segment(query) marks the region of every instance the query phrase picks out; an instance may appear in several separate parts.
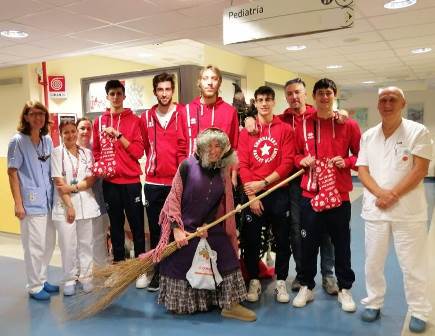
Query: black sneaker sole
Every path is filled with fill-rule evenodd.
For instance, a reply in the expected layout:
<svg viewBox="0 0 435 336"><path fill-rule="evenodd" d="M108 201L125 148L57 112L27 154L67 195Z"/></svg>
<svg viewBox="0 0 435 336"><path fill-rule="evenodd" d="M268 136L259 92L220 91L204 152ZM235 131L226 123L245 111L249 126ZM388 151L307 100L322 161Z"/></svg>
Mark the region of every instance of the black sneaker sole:
<svg viewBox="0 0 435 336"><path fill-rule="evenodd" d="M154 292L159 291L159 287L155 288L156 287L147 287L147 291L152 292Z"/></svg>

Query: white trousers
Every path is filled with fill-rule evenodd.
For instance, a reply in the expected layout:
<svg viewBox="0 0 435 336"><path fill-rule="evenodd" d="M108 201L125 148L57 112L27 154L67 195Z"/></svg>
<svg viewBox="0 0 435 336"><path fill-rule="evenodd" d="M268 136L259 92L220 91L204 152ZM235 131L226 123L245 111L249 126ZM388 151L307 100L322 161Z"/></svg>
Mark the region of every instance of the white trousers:
<svg viewBox="0 0 435 336"><path fill-rule="evenodd" d="M51 219L51 214L46 215L26 215L23 220L20 220L21 239L24 251L24 258L26 270L27 282L27 286L26 287L30 293L37 293L43 288L43 284L47 281L47 269L54 250L56 239L56 233L55 228Z"/></svg>
<svg viewBox="0 0 435 336"><path fill-rule="evenodd" d="M99 267L106 266L108 262L108 256L107 235L109 227L109 218L107 214L102 215L93 219L93 259L94 265Z"/></svg>
<svg viewBox="0 0 435 336"><path fill-rule="evenodd" d="M54 221L56 227L58 231L59 239L59 245L61 253L63 271L64 275L64 282L65 286L72 285L78 280L83 283L91 281L92 271L92 258L93 260L92 243L93 238L92 231L92 219L84 219L80 220L76 220L71 224L65 221Z"/></svg>
<svg viewBox="0 0 435 336"><path fill-rule="evenodd" d="M365 269L367 297L361 301L369 308L379 309L383 306L386 289L386 284L384 274L384 267L389 247L390 236L392 236L395 250L403 276L406 300L408 304L411 315L426 321L431 310L431 305L428 300L426 295L427 281L427 250L426 246L427 238L427 222L416 222L367 221L366 221L365 226Z"/></svg>

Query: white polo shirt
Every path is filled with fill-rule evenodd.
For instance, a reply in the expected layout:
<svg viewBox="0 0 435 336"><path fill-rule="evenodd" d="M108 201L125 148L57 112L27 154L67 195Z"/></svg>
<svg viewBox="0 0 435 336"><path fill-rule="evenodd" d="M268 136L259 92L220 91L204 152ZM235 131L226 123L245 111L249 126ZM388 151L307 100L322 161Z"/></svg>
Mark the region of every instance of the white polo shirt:
<svg viewBox="0 0 435 336"><path fill-rule="evenodd" d="M86 148L80 147L79 154L79 163L78 165L76 156L68 155L67 151L62 145L55 148L52 153L51 162L51 169L52 177L61 177L65 178L67 184L70 184L73 177L73 169L78 167L77 176L77 180L81 181L87 177L92 175L93 156L91 151ZM100 210L94 194L92 188L87 188L89 189L75 193L71 193L71 200L75 210L76 216L76 220L81 219L88 219L98 217L100 214ZM52 214L52 219L58 221L66 221L66 208L65 208L62 200L55 187ZM61 173L65 172L65 176Z"/></svg>
<svg viewBox="0 0 435 336"><path fill-rule="evenodd" d="M422 124L402 118L402 123L390 137L386 139L383 133L381 123L365 132L361 138L361 145L356 166L367 166L372 177L381 188L391 189L400 182L403 178L409 174L413 166L413 157L416 156L430 160L432 159L432 140L428 129ZM391 207L385 210L378 208L375 204L377 198L364 187L362 213L362 218L371 221L427 221L427 203L423 183L422 181L417 187L401 197L398 202Z"/></svg>

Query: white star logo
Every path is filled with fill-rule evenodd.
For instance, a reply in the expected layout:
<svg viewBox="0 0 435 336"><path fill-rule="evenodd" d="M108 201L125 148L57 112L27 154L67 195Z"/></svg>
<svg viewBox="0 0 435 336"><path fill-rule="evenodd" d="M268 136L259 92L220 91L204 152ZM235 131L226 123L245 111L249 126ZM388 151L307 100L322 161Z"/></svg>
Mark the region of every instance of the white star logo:
<svg viewBox="0 0 435 336"><path fill-rule="evenodd" d="M271 146L267 145L267 143L265 143L261 149L260 147L261 153L262 156L269 155L270 155L269 150L270 152Z"/></svg>

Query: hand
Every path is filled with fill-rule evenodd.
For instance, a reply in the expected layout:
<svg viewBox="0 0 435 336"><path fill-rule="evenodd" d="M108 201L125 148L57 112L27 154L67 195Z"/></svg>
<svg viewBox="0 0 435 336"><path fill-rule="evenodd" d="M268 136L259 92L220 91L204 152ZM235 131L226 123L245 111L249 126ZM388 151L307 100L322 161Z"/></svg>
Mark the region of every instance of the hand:
<svg viewBox="0 0 435 336"><path fill-rule="evenodd" d="M74 207L70 206L67 207L66 218L68 223L72 224L74 222L75 218L75 211Z"/></svg>
<svg viewBox="0 0 435 336"><path fill-rule="evenodd" d="M244 191L247 196L252 196L256 194L258 192L262 190L265 186L265 185L264 181L252 181L244 184Z"/></svg>
<svg viewBox="0 0 435 336"><path fill-rule="evenodd" d="M69 194L71 193L73 189L71 185L65 184L64 184L60 186L56 186L57 189L59 194Z"/></svg>
<svg viewBox="0 0 435 336"><path fill-rule="evenodd" d="M339 109L337 115L337 122L340 124L344 124L349 117L349 115L348 111L341 109Z"/></svg>
<svg viewBox="0 0 435 336"><path fill-rule="evenodd" d="M378 195L378 197L375 203L375 205L381 209L387 209L396 203L399 199L398 195L392 191L383 189Z"/></svg>
<svg viewBox="0 0 435 336"><path fill-rule="evenodd" d="M112 127L106 127L104 130L105 133L112 137L118 137L116 136L120 133L117 131Z"/></svg>
<svg viewBox="0 0 435 336"><path fill-rule="evenodd" d="M259 200L257 200L251 204L250 206L251 212L258 216L261 216L264 210L264 208L261 201Z"/></svg>
<svg viewBox="0 0 435 336"><path fill-rule="evenodd" d="M173 231L174 238L178 248L180 248L188 244L188 242L186 238L188 234L183 230L179 228L174 228Z"/></svg>
<svg viewBox="0 0 435 336"><path fill-rule="evenodd" d="M207 238L208 236L208 231L205 229L201 227L200 227L198 228L197 229L198 237L203 238Z"/></svg>
<svg viewBox="0 0 435 336"><path fill-rule="evenodd" d="M300 161L300 165L303 167L314 167L315 163L315 158L310 155L308 155Z"/></svg>
<svg viewBox="0 0 435 336"><path fill-rule="evenodd" d="M340 156L337 156L335 157L330 160L336 167L341 168L345 168L345 163L344 159Z"/></svg>
<svg viewBox="0 0 435 336"><path fill-rule="evenodd" d="M246 117L244 121L245 123L245 128L248 132L251 135L255 135L259 132L258 131L255 119L252 117Z"/></svg>
<svg viewBox="0 0 435 336"><path fill-rule="evenodd" d="M25 215L26 215L25 210L22 204L16 204L14 208L15 216L20 220L24 219Z"/></svg>

